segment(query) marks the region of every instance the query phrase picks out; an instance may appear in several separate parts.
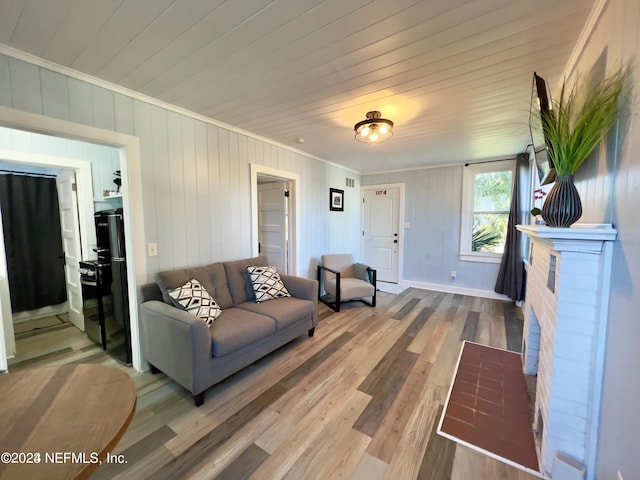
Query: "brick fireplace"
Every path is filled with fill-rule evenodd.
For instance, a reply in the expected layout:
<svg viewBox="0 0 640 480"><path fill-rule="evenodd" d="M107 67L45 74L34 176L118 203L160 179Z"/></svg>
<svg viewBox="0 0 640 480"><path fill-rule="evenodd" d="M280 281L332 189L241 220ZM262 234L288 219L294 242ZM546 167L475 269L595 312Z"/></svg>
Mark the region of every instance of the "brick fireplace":
<svg viewBox="0 0 640 480"><path fill-rule="evenodd" d="M582 478L582 470L586 471L586 479L594 479L600 409L612 250L617 233L610 225L578 224L568 228L552 228L540 226L517 226L518 230L528 235L531 241L530 255L528 259L526 297L524 307L523 362L525 373L537 375L537 385L534 414L534 425L537 435L541 466L548 477L566 468L576 472L575 478Z"/></svg>

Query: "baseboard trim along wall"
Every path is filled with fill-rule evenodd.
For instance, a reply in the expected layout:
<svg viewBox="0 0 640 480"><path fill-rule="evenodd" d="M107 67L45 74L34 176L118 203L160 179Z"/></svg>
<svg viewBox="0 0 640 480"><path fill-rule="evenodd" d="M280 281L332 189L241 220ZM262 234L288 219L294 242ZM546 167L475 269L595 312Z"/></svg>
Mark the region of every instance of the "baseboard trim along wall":
<svg viewBox="0 0 640 480"><path fill-rule="evenodd" d="M70 310L66 301L58 305L48 306L34 310L19 312L12 315L13 322L14 324L51 316L61 315L66 313Z"/></svg>
<svg viewBox="0 0 640 480"><path fill-rule="evenodd" d="M399 284L419 289L436 291L440 292L458 294L476 297L480 297L484 298L511 301L506 295L496 293L493 291L460 287L456 287L448 285L411 281L403 280Z"/></svg>

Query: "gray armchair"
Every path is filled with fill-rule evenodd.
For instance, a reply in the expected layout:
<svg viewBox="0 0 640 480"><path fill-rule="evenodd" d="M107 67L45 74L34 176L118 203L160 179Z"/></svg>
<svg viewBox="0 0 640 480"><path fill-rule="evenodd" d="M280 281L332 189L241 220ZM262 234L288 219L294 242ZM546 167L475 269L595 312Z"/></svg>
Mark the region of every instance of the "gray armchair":
<svg viewBox="0 0 640 480"><path fill-rule="evenodd" d="M344 301L358 300L372 307L376 307L376 270L359 263L354 264L352 254L331 254L322 256L322 265L317 266L317 277L319 284L318 299L338 313L340 310L340 303ZM371 302L363 300L371 296Z"/></svg>

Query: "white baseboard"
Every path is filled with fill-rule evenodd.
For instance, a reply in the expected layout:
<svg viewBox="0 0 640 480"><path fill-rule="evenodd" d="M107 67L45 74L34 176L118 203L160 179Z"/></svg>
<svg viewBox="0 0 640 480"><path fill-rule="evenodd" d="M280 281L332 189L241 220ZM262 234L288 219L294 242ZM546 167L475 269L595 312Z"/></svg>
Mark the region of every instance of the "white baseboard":
<svg viewBox="0 0 640 480"><path fill-rule="evenodd" d="M60 315L69 312L68 302L65 301L64 303L57 305L50 306L44 307L34 310L19 312L12 315L13 324L25 322L31 320L52 316Z"/></svg>
<svg viewBox="0 0 640 480"><path fill-rule="evenodd" d="M383 292L395 294L399 294L408 288L408 285L400 283L393 283L378 281L376 285L378 290Z"/></svg>
<svg viewBox="0 0 640 480"><path fill-rule="evenodd" d="M425 290L429 290L447 293L451 293L484 298L510 301L509 297L505 295L497 293L493 291L452 286L452 285L439 284L402 280L401 284L411 287Z"/></svg>

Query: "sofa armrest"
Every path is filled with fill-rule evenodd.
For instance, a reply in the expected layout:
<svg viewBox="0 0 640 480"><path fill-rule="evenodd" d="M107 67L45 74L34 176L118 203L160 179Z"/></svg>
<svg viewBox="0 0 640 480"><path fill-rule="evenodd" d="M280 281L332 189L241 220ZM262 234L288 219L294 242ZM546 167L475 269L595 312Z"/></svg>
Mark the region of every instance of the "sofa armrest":
<svg viewBox="0 0 640 480"><path fill-rule="evenodd" d="M142 343L144 356L147 361L196 395L202 390L194 373L200 371L211 358L211 338L209 328L202 320L187 312L160 301L154 301L143 302L141 309Z"/></svg>
<svg viewBox="0 0 640 480"><path fill-rule="evenodd" d="M318 281L295 276L281 274L280 276L286 288L293 297L309 300L317 302Z"/></svg>
<svg viewBox="0 0 640 480"><path fill-rule="evenodd" d="M153 300L163 301L162 293L156 282L141 285L138 287L139 301L141 303Z"/></svg>

